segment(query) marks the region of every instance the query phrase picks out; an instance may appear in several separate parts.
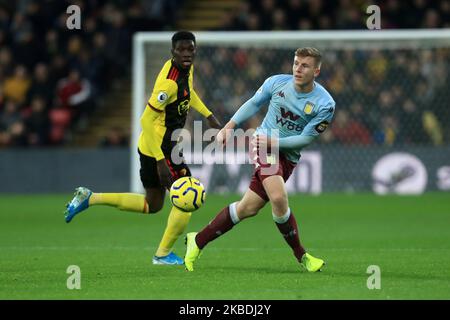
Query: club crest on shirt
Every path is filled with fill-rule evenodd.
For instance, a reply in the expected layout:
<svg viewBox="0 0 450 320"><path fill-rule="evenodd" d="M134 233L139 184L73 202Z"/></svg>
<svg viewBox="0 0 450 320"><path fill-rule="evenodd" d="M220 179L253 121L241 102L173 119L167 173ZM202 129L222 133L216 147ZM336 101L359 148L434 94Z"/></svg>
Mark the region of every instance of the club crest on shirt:
<svg viewBox="0 0 450 320"><path fill-rule="evenodd" d="M178 112L180 116L187 114L187 113L189 109L189 100L185 100L181 102L180 102L178 106Z"/></svg>
<svg viewBox="0 0 450 320"><path fill-rule="evenodd" d="M310 102L306 102L306 103L303 110L305 114L309 115L310 114L311 114L314 108L314 104Z"/></svg>

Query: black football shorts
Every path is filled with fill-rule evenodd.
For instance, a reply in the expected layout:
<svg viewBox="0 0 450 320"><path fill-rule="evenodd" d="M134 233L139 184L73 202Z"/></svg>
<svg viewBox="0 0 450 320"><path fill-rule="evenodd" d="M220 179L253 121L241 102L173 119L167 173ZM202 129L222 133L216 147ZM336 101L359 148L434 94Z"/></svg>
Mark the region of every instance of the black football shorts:
<svg viewBox="0 0 450 320"><path fill-rule="evenodd" d="M158 188L162 187L159 177L157 169L157 162L155 158L142 154L138 148L138 152L140 157L140 177L144 188ZM181 177L186 176L191 176L191 173L188 167L184 161L179 164L172 163L170 157L165 159L168 166L172 175L173 181L174 181Z"/></svg>

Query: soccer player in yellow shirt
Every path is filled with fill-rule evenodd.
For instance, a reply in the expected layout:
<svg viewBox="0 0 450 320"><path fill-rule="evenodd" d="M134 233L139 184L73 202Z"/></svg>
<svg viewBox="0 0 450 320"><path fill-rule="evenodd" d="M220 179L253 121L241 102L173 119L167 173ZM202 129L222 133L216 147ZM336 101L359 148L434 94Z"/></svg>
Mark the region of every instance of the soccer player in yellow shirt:
<svg viewBox="0 0 450 320"><path fill-rule="evenodd" d="M190 105L206 118L210 127L220 129L221 125L212 113L204 104L198 96L193 87L193 63L196 52L196 42L195 37L191 32L179 31L172 36L172 58L165 63L156 80L153 91L140 120L142 128L138 144L138 151L140 158L140 177L146 192L145 195L130 193L95 193L84 187L77 188L74 197L68 205L65 214L65 222L70 222L75 215L94 205L108 205L119 208L120 210L138 212L147 214L159 212L163 206L166 189L170 189L171 183L180 177L192 175L186 163L174 163L171 157L171 153L177 142L170 139L174 130L184 128ZM172 207L164 234L157 250L153 258L153 264L166 265L179 265L185 262L172 251L173 245L186 228L191 216L191 212L184 212L175 207Z"/></svg>

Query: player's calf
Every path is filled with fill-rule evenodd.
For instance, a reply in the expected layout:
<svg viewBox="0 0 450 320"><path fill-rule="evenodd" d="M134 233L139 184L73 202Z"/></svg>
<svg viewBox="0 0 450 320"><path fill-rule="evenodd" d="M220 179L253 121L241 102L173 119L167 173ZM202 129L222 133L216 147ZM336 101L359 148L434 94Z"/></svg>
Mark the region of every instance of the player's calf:
<svg viewBox="0 0 450 320"><path fill-rule="evenodd" d="M294 216L289 208L284 215L280 216L273 214L273 219L277 227L287 243L292 249L296 258L300 263L302 258L305 253L305 250L301 244L299 239L299 235L297 223Z"/></svg>

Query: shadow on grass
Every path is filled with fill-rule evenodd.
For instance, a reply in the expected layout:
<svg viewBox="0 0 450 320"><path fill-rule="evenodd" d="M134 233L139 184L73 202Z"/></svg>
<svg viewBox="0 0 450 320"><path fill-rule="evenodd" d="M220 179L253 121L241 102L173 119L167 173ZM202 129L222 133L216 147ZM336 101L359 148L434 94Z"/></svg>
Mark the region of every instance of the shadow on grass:
<svg viewBox="0 0 450 320"><path fill-rule="evenodd" d="M261 275L263 274L270 275L290 274L294 275L307 274L309 273L300 267L300 266L296 269L295 267L291 268L281 267L280 268L261 265L248 267L249 266L232 266L214 265L210 265L201 269L214 270L215 273L220 272L226 273L226 274L230 273L234 273L254 275Z"/></svg>

